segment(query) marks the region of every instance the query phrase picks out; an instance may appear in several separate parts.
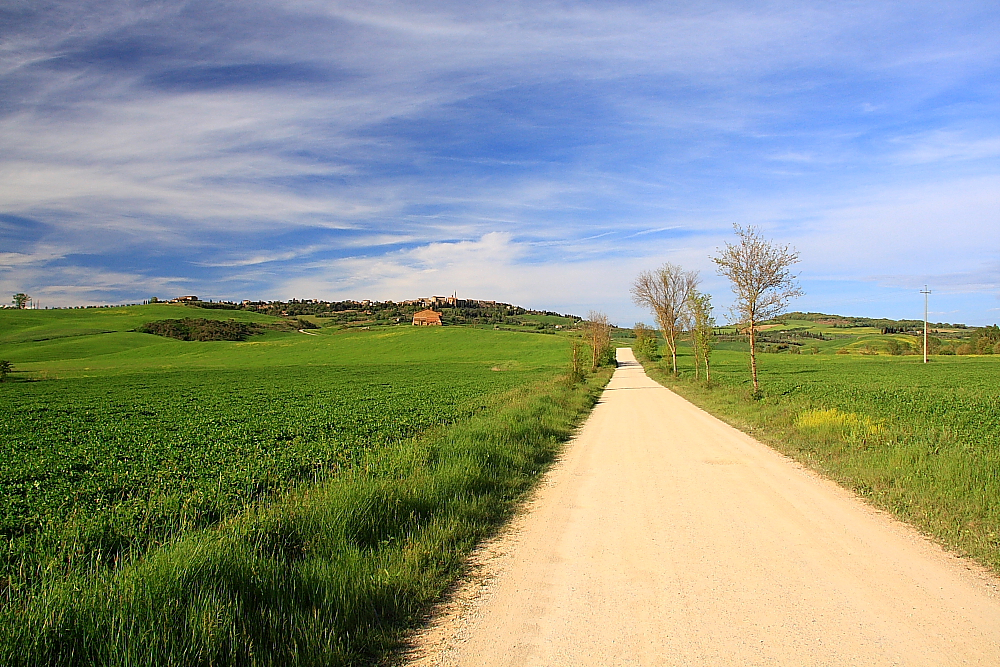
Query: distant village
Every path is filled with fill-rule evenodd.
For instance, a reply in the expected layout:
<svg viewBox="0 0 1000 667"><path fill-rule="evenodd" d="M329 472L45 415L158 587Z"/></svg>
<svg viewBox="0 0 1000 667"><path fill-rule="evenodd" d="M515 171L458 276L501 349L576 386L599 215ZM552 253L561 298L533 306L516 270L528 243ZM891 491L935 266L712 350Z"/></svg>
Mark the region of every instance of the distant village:
<svg viewBox="0 0 1000 667"><path fill-rule="evenodd" d="M316 299L294 299L287 301L202 301L197 295L186 295L171 299L168 303L177 303L209 309L246 310L279 317L296 317L309 316L326 319L330 324L359 325L408 323L418 326L439 326L449 324L515 324L522 327L525 317L535 317L540 327L558 329L579 322L582 318L574 315L542 310L534 310L508 303L492 300L459 298L455 295L426 297L395 302L391 301L357 300L327 301Z"/></svg>
<svg viewBox="0 0 1000 667"><path fill-rule="evenodd" d="M493 325L495 329L515 325L520 331L529 326L542 330L556 330L575 325L583 321L579 316L544 310L535 310L494 300L461 298L454 294L450 296L434 296L398 301L354 300L328 301L317 299L293 299L286 301L245 300L239 301L217 300L202 300L198 295L184 295L165 300L154 297L141 303L126 303L111 305L90 305L65 307L80 309L119 307L152 304L179 304L200 309L237 310L248 311L291 319L305 317L312 322L302 322L308 326L331 325L354 327L408 324L419 326L466 325ZM14 307L37 309L40 305L28 295L17 294L18 301Z"/></svg>

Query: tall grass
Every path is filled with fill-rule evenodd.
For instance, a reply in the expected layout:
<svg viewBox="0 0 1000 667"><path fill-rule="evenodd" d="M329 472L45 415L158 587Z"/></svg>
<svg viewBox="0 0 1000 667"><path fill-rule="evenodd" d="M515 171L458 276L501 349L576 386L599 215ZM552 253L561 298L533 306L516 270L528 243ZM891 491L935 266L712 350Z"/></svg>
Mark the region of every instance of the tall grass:
<svg viewBox="0 0 1000 667"><path fill-rule="evenodd" d="M555 378L512 391L498 409L368 453L358 464L322 484L300 489L270 505L253 507L215 527L191 533L130 563L66 573L54 568L39 574L29 591L6 585L0 592L0 665L367 665L390 652L401 635L460 572L465 554L506 519L594 402L611 373L605 370L579 385Z"/></svg>
<svg viewBox="0 0 1000 667"><path fill-rule="evenodd" d="M904 357L798 356L770 355L762 371L763 395L754 400L746 386L746 354L719 351L713 367L713 388L695 381L689 371L676 379L656 364L646 363L650 376L716 416L830 477L878 507L891 512L960 553L969 555L1000 572L1000 374L1000 363L991 358L938 360L925 366L918 359Z"/></svg>

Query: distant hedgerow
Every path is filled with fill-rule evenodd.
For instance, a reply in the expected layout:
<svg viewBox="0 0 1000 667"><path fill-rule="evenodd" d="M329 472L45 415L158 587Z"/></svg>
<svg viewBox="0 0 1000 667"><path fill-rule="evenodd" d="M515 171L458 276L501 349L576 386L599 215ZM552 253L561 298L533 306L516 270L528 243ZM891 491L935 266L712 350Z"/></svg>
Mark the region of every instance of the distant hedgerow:
<svg viewBox="0 0 1000 667"><path fill-rule="evenodd" d="M185 318L149 322L138 328L137 331L187 341L244 341L248 336L263 333L265 328L255 323L240 322L232 320L225 321L196 318Z"/></svg>

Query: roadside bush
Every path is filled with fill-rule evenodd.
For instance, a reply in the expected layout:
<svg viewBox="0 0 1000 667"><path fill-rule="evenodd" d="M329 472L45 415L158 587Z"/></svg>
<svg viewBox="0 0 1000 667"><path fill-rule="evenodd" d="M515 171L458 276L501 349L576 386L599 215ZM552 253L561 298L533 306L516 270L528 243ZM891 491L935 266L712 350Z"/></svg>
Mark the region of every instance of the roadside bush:
<svg viewBox="0 0 1000 667"><path fill-rule="evenodd" d="M643 361L654 361L659 359L657 338L654 330L641 323L636 323L633 329L636 337L636 341L633 348L636 355Z"/></svg>
<svg viewBox="0 0 1000 667"><path fill-rule="evenodd" d="M609 367L617 367L616 354L616 348L610 345L602 348L598 358L598 366Z"/></svg>

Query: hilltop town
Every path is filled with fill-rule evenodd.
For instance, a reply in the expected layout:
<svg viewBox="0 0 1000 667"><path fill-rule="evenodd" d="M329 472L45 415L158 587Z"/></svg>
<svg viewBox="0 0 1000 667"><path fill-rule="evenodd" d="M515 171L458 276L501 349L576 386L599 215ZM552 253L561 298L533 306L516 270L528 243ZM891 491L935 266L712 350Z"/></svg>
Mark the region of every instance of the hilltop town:
<svg viewBox="0 0 1000 667"><path fill-rule="evenodd" d="M463 299L456 296L435 296L397 301L354 300L328 301L317 299L292 299L288 301L203 301L193 294L172 299L168 303L181 304L204 309L242 310L280 317L307 318L321 325L361 326L407 324L421 311L433 311L439 314L440 324L449 325L473 324L501 326L514 325L518 327L533 326L539 329L559 329L579 323L582 317L552 311L531 309L508 303L482 299Z"/></svg>

